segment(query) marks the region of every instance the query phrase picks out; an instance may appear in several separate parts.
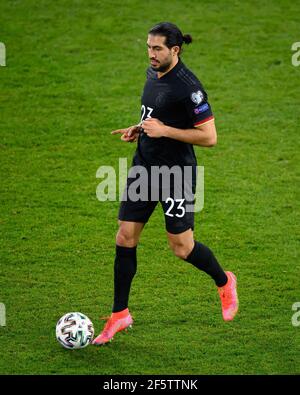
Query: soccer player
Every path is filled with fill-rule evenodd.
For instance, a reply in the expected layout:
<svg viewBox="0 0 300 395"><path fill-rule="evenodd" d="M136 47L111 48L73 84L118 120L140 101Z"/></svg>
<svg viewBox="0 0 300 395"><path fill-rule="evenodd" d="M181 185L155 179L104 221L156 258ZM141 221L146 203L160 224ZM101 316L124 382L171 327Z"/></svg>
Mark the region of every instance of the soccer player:
<svg viewBox="0 0 300 395"><path fill-rule="evenodd" d="M177 26L171 23L163 22L153 27L148 34L147 46L149 59L151 64L147 71L147 77L141 100L142 106L140 124L117 130L111 134L121 134L121 140L128 142L137 141L138 145L133 160L133 166L141 166L148 170L165 166L170 169L176 165L180 170L189 165L194 170L188 183L195 194L197 164L193 146L210 147L216 145L217 139L214 117L203 86L197 78L181 61L182 44L191 44L193 38L187 34L183 35ZM102 345L110 341L116 333L131 326L133 320L128 308L128 303L131 284L137 269L136 250L140 235L144 227L159 201L164 211L167 236L170 247L176 256L205 272L214 280L220 297L223 319L228 322L233 319L238 310L237 282L234 274L229 271L224 272L213 253L208 247L194 239L194 210L187 210L187 204L193 203L193 199L176 199L176 189L173 182L169 187L169 196L163 196L164 186L159 179L157 185L151 185L152 178L148 177L148 190L159 189L159 197L141 200L126 198L121 203L119 213L119 227L116 237L116 252L114 266L114 302L111 315L99 336L94 339L93 344ZM129 192L130 185L137 179L129 173L125 190Z"/></svg>

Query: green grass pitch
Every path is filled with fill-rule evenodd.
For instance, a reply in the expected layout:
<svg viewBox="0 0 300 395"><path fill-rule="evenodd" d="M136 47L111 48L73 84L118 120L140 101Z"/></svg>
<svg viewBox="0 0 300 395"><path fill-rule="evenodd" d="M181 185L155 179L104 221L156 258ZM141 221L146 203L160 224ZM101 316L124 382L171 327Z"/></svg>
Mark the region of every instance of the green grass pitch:
<svg viewBox="0 0 300 395"><path fill-rule="evenodd" d="M0 4L0 41L6 45L6 67L0 67L0 244L0 302L6 305L6 326L0 326L0 374L300 374L300 326L292 326L293 304L300 301L299 245L299 144L300 68L292 65L292 43L299 41L299 3L291 0L233 1L124 1L96 0L58 1L3 0ZM60 316L70 311L80 311L92 318L97 334L105 324L98 317L110 314L112 302L113 268L118 202L99 202L96 198L96 170L102 165L118 167L118 157L131 158L135 148L110 135L110 131L139 121L141 93L148 64L146 45L147 30L162 20L173 21L195 41L184 49L183 60L198 76L206 88L216 119L219 142L213 149L196 148L198 164L205 167L205 209L196 215L195 238L212 248L224 268L237 273L240 304L240 312L232 323L223 323L216 288L210 278L174 256L168 248L161 209L157 208L145 229L138 250L138 272L133 283L130 306L135 322L130 334L119 333L108 347L71 351L63 349L55 339L55 325Z"/></svg>

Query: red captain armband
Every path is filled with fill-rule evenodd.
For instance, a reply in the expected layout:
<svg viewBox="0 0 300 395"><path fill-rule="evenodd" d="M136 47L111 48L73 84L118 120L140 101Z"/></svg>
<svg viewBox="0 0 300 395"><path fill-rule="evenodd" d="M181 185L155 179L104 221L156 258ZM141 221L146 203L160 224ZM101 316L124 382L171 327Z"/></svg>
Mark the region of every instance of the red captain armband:
<svg viewBox="0 0 300 395"><path fill-rule="evenodd" d="M195 128L196 127L208 122L209 121L214 119L214 116L212 115L194 124Z"/></svg>

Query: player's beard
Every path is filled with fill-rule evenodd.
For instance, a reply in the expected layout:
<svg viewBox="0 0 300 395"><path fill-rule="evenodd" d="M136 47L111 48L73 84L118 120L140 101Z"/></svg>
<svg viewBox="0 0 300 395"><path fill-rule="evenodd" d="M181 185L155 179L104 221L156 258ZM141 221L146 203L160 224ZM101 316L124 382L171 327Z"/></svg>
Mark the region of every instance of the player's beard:
<svg viewBox="0 0 300 395"><path fill-rule="evenodd" d="M157 72L161 72L163 73L167 71L170 67L172 63L171 60L168 60L162 63L160 61L157 66L155 66L151 65L152 70L156 71Z"/></svg>

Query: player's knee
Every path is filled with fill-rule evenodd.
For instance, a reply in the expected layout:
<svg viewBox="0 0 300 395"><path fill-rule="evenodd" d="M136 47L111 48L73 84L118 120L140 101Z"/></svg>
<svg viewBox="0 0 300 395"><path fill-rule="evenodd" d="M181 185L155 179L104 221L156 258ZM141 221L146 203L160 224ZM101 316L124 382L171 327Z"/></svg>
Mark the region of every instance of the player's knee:
<svg viewBox="0 0 300 395"><path fill-rule="evenodd" d="M133 234L129 231L121 226L118 231L116 237L116 244L120 246L127 247L134 247L137 245L137 241Z"/></svg>
<svg viewBox="0 0 300 395"><path fill-rule="evenodd" d="M170 244L171 248L176 257L180 258L181 259L186 259L190 253L190 248L189 250L188 246L181 244Z"/></svg>

